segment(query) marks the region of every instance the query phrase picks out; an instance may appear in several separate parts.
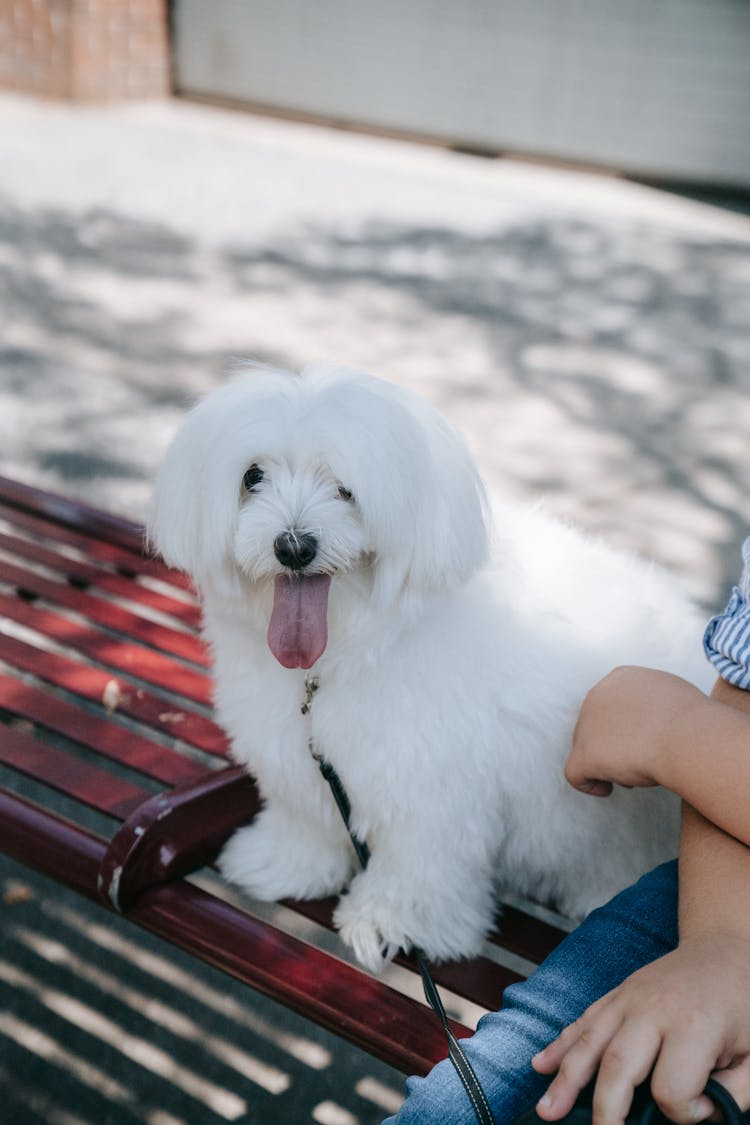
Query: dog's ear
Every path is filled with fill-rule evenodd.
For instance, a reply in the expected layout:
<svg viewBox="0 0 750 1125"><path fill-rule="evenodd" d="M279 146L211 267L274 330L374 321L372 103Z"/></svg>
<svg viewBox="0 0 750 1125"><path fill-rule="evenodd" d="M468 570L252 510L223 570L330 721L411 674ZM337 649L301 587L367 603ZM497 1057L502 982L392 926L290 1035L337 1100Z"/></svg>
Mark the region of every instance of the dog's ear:
<svg viewBox="0 0 750 1125"><path fill-rule="evenodd" d="M433 406L417 396L401 394L401 404L406 407L410 421L407 429L399 435L400 461L398 488L391 492L392 511L381 514L381 520L391 524L389 548L381 553L378 562L375 592L387 602L401 591L415 592L454 587L465 582L486 563L489 553L489 513L484 487L465 440Z"/></svg>
<svg viewBox="0 0 750 1125"><path fill-rule="evenodd" d="M483 485L464 438L436 411L427 404L427 409L420 409L430 469L416 496L413 552L406 581L418 587L453 587L466 581L487 562L489 548L487 504Z"/></svg>
<svg viewBox="0 0 750 1125"><path fill-rule="evenodd" d="M239 482L227 478L227 467L222 452L222 428L223 418L219 396L214 395L201 402L189 413L168 449L155 481L147 529L149 543L170 565L186 572L200 585L223 566L228 556L239 507Z"/></svg>

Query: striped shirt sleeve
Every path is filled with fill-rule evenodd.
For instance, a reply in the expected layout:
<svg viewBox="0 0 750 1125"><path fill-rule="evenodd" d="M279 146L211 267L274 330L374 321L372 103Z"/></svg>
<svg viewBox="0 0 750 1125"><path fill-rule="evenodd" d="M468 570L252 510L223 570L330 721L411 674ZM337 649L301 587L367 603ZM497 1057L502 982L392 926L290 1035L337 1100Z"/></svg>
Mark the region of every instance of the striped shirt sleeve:
<svg viewBox="0 0 750 1125"><path fill-rule="evenodd" d="M744 567L739 586L734 587L730 600L724 613L716 616L709 622L704 635L704 649L708 658L715 667L719 675L729 683L743 689L750 690L750 536L743 544L742 552Z"/></svg>

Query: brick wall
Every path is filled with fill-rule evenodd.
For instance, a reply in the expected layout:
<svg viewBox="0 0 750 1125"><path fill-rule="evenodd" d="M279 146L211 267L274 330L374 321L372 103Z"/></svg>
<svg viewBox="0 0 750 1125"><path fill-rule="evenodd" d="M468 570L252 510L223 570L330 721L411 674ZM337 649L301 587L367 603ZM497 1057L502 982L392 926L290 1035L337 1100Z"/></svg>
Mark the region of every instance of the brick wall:
<svg viewBox="0 0 750 1125"><path fill-rule="evenodd" d="M0 87L46 96L91 101L164 96L170 89L167 0L0 0Z"/></svg>

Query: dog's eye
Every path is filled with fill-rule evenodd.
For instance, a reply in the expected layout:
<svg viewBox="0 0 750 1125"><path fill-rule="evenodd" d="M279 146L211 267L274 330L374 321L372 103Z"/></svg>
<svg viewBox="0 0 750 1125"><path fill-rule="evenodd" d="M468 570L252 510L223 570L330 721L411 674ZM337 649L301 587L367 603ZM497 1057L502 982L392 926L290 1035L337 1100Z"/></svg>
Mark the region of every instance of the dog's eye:
<svg viewBox="0 0 750 1125"><path fill-rule="evenodd" d="M343 486L339 486L338 490L338 494L341 499L345 501L350 501L353 499L353 495L351 491Z"/></svg>
<svg viewBox="0 0 750 1125"><path fill-rule="evenodd" d="M257 464L253 463L245 473L243 477L243 485L247 491L252 491L254 487L262 481L264 476L263 472Z"/></svg>

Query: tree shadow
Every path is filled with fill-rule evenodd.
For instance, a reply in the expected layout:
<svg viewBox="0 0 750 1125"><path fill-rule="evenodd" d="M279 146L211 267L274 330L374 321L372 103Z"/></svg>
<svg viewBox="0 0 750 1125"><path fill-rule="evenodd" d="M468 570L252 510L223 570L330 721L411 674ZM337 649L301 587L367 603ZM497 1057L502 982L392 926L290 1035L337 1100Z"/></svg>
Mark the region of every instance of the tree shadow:
<svg viewBox="0 0 750 1125"><path fill-rule="evenodd" d="M543 495L552 509L697 576L696 591L708 602L736 574L736 548L750 522L744 440L748 430L750 243L682 233L636 222L532 217L476 234L440 226L369 222L345 232L315 223L252 245L212 248L167 227L100 210L79 216L56 210L22 210L7 203L0 207L1 406L10 432L2 456L2 469L139 515L162 447L186 405L221 379L235 355L295 368L320 355L373 370L424 391L468 434L491 486L516 498Z"/></svg>
<svg viewBox="0 0 750 1125"><path fill-rule="evenodd" d="M724 590L736 574L738 545L750 524L744 439L750 423L747 394L750 377L750 244L676 233L640 223L587 222L557 218L519 223L480 237L440 228L415 229L378 223L347 237L315 227L264 252L233 251L226 257L238 287L258 288L264 281L279 295L295 284L360 303L359 320L377 329L383 292L393 296L385 315L397 308L405 356L420 348L431 393L445 410L472 430L495 483L527 496L543 494L553 507L674 564L681 552L683 566L709 548L717 553L711 580ZM480 346L482 363L462 362Z"/></svg>

